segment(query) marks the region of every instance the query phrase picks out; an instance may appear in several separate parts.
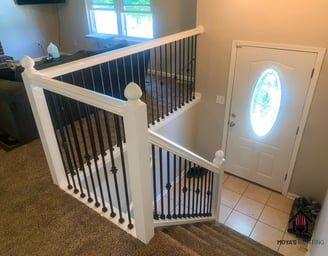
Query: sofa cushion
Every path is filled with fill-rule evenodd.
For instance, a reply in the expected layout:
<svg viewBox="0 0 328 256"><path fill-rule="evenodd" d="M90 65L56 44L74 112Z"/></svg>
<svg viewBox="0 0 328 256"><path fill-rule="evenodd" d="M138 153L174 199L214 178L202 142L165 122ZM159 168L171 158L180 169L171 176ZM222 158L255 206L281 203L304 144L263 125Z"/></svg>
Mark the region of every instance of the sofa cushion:
<svg viewBox="0 0 328 256"><path fill-rule="evenodd" d="M1 68L0 71L0 79L12 80L13 82L15 79L15 71L9 68L9 67L7 68Z"/></svg>

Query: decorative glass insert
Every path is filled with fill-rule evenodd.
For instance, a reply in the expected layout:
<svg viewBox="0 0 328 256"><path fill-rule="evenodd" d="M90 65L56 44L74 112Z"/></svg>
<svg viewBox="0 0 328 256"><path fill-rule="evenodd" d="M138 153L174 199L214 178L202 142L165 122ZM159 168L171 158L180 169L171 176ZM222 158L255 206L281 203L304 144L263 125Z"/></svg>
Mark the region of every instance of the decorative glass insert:
<svg viewBox="0 0 328 256"><path fill-rule="evenodd" d="M252 96L250 108L250 115L251 125L253 130L257 136L264 136L269 133L273 126L277 118L279 112L281 100L281 84L279 76L277 72L273 68L268 68L262 72L256 83Z"/></svg>

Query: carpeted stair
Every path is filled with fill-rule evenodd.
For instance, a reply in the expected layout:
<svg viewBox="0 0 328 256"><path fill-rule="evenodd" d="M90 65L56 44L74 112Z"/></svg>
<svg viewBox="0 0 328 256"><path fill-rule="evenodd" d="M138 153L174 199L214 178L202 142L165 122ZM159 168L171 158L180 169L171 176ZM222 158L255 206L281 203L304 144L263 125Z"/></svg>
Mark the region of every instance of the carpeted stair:
<svg viewBox="0 0 328 256"><path fill-rule="evenodd" d="M168 250L175 248L174 252L166 251L167 254L163 251L163 255L217 255L219 256L228 255L239 256L243 255L255 256L259 255L263 256L276 255L282 255L277 252L272 250L271 249L260 244L255 241L240 234L221 224L209 223L199 223L197 224L183 225L164 228L156 231L157 238L161 237L161 240L165 241L166 247ZM148 249L152 248L150 243L150 245Z"/></svg>

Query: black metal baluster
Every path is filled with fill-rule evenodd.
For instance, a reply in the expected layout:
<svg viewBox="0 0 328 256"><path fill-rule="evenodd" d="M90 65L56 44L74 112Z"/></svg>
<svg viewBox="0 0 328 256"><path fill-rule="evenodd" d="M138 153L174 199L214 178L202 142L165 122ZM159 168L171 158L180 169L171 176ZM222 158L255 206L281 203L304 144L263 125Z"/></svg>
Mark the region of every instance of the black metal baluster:
<svg viewBox="0 0 328 256"><path fill-rule="evenodd" d="M169 87L168 82L168 64L167 59L168 61L167 50L167 44L165 44L165 77L166 85L165 83L166 97L166 116L170 115L169 114L169 98L168 91Z"/></svg>
<svg viewBox="0 0 328 256"><path fill-rule="evenodd" d="M182 50L183 48L182 59L182 106L186 105L185 104L185 61L186 63L185 56L185 41L186 39L181 40L183 41L183 45Z"/></svg>
<svg viewBox="0 0 328 256"><path fill-rule="evenodd" d="M208 184L207 199L207 203L206 216L209 216L210 212L210 207L211 203L210 200L211 194L211 190L212 176L210 172L209 174Z"/></svg>
<svg viewBox="0 0 328 256"><path fill-rule="evenodd" d="M86 135L84 132L84 128L81 118L79 118L79 123L82 134L83 141L85 152L85 158L87 162L88 169L90 176L91 180L91 184L93 189L95 201L95 206L98 207L99 207L99 205L97 193L94 181L93 174L91 166L91 157L88 151L88 145L86 139ZM80 108L78 108L79 114L80 117L85 116L85 120L87 120L88 114L88 108L87 104L83 104L83 113L82 113ZM80 72L82 82L81 86L84 88L86 88L86 84L85 79L84 70L80 70L79 74ZM88 199L89 204L90 203L94 201L93 200L90 195ZM89 138L90 140L90 136L88 136Z"/></svg>
<svg viewBox="0 0 328 256"><path fill-rule="evenodd" d="M190 56L190 37L188 37L187 40L187 61L186 66L187 64L186 73L186 80L187 78L186 85L186 102L189 103L190 96L191 92L190 87L191 86L190 79L190 67L191 63Z"/></svg>
<svg viewBox="0 0 328 256"><path fill-rule="evenodd" d="M178 103L178 107L181 108L182 102L181 104L182 98L181 100L182 92L181 76L182 63L181 58L182 60L182 48L181 39L179 42L179 59L178 57L179 63L179 86L178 90L179 88L178 97L179 101ZM183 81L182 79L182 83ZM183 79L183 76L182 78Z"/></svg>
<svg viewBox="0 0 328 256"><path fill-rule="evenodd" d="M57 113L54 101L54 94L50 92L46 91L45 90L45 95L46 97L49 110L54 128L54 131L56 138L57 143L61 157L63 163L65 175L67 183L67 187L68 189L72 189L73 187L71 184L68 174L67 166L66 165L63 160L64 158L63 153L61 147L60 139L55 129L55 127L59 127L58 129L60 129L60 126L59 122L57 118Z"/></svg>
<svg viewBox="0 0 328 256"><path fill-rule="evenodd" d="M146 65L146 56L145 58L146 51L143 51L142 53L142 64L143 66L141 70L140 69L139 64L138 65L139 83L140 84L142 83L141 78L143 76L145 80L144 82L145 83L141 85L143 89L144 101L147 105L147 113L149 109L148 104L148 95L146 86L147 74L147 69L148 67ZM138 59L137 62L139 63L139 59L141 56L137 55Z"/></svg>
<svg viewBox="0 0 328 256"><path fill-rule="evenodd" d="M57 115L60 132L62 139L62 146L64 149L65 154L67 162L71 176L75 194L79 192L77 188L76 183L74 177L75 174L71 157L69 150L69 143L67 140L67 136L69 139L69 136L66 132L66 136L65 133L66 124L62 117L65 115L65 109L61 100L63 96L57 95L56 97L57 103L55 106ZM59 105L59 110L58 108Z"/></svg>
<svg viewBox="0 0 328 256"><path fill-rule="evenodd" d="M79 164L82 171L84 171L84 167L79 142L75 125L75 122L72 110L72 103L76 103L74 104L75 106L77 102L73 101L72 99L68 99L67 102L69 106L69 120L73 137L74 142ZM85 195L83 191L83 189L80 178L80 174L78 170L78 168L76 168L77 172L77 176L80 188L80 197L84 199ZM74 156L74 152L72 152L73 154Z"/></svg>
<svg viewBox="0 0 328 256"><path fill-rule="evenodd" d="M178 103L177 104L179 95L178 93L177 86L177 64L178 66L177 57L177 41L175 41L174 44L174 53L175 51L174 56L175 61L174 70L174 100L175 98L174 105L174 110L177 111Z"/></svg>
<svg viewBox="0 0 328 256"><path fill-rule="evenodd" d="M75 130L74 128L75 132L73 132L74 140L78 142L76 143L77 147L77 152L79 160L80 168L80 170L82 170L83 175L86 189L87 191L89 201L91 198L91 196L88 182L86 172L84 165L82 153L80 145L80 142L78 138L76 128ZM80 125L82 117L80 110L80 103L76 101L75 100L75 104L77 111L76 113L78 122ZM76 84L74 73L71 73L71 78L72 84ZM83 127L80 126L81 133L82 137L83 143L85 142ZM72 111L71 113L71 117L73 115ZM81 197L84 198L84 195L83 197L81 193Z"/></svg>
<svg viewBox="0 0 328 256"><path fill-rule="evenodd" d="M197 182L196 195L196 199L195 214L194 212L196 218L197 217L199 216L198 208L198 204L200 200L199 196L200 196L201 191L199 187L200 180L200 176L197 176Z"/></svg>
<svg viewBox="0 0 328 256"><path fill-rule="evenodd" d="M190 211L191 205L191 201L190 203L191 199L191 178L188 178L188 210L187 214L188 212L187 216L190 217L191 217ZM191 162L188 161L188 165L190 171L191 168Z"/></svg>
<svg viewBox="0 0 328 256"><path fill-rule="evenodd" d="M195 217L195 196L196 192L195 187L196 183L195 179L195 175L193 175L192 178L193 185L192 188L192 213L191 217ZM196 166L194 163L193 167L195 168ZM190 164L191 166L191 163Z"/></svg>
<svg viewBox="0 0 328 256"><path fill-rule="evenodd" d="M173 184L174 184L173 186L174 192L173 197L174 195L173 200L173 218L176 219L177 219L176 208L176 203L177 205L176 198L176 194L177 190L176 185L177 185L176 180L176 164L177 164L176 160L176 156L174 153L173 158L173 168L174 166L173 173L174 177Z"/></svg>
<svg viewBox="0 0 328 256"><path fill-rule="evenodd" d="M171 101L170 106L170 112L173 113L173 93L174 95L173 90L173 76L172 61L173 63L172 56L172 43L170 43L169 52L170 58L169 56L170 62L169 61L170 65L169 63L170 69L170 100L171 98L170 103Z"/></svg>
<svg viewBox="0 0 328 256"><path fill-rule="evenodd" d="M120 154L122 166L123 179L124 183L124 187L126 203L128 218L128 228L131 229L132 229L134 225L132 223L131 218L131 214L129 202L128 187L127 182L126 171L124 153L122 140L121 129L119 123L119 119L117 115L114 115L115 124L117 137L118 145L120 150ZM124 220L121 216L119 222L123 224Z"/></svg>
<svg viewBox="0 0 328 256"><path fill-rule="evenodd" d="M111 194L107 168L105 157L106 153L104 145L102 127L101 129L101 124L98 111L96 111L95 114L96 127L98 138L98 142L100 147L102 163L103 163L103 166L102 166L106 184L106 188L109 201L109 204L112 205L112 198ZM107 207L103 206L102 211L105 212L108 210ZM103 110L104 114L106 113Z"/></svg>
<svg viewBox="0 0 328 256"><path fill-rule="evenodd" d="M154 107L154 102L153 97L154 99L153 90L153 73L152 75L153 69L153 64L152 64L153 62L151 57L152 55L150 54L149 64L150 68L150 98L151 112L151 116L152 118L151 122L154 126L155 122L155 118ZM154 54L155 56L155 50L153 50Z"/></svg>
<svg viewBox="0 0 328 256"><path fill-rule="evenodd" d="M187 187L187 160L184 160L184 184L183 191L184 195L183 202L183 217L185 218L187 217L186 213L186 209L187 205L186 202L187 198L186 194L188 190Z"/></svg>
<svg viewBox="0 0 328 256"><path fill-rule="evenodd" d="M170 193L172 186L170 183L171 182L170 179L170 153L171 152L167 151L167 182L166 186L167 192L167 202L168 200L167 204L168 210L167 218L170 219L172 218L171 212L170 197L171 199L170 194Z"/></svg>
<svg viewBox="0 0 328 256"><path fill-rule="evenodd" d="M109 148L110 157L112 166L110 171L112 172L114 179L114 184L116 195L117 201L120 202L120 198L118 186L117 175L117 168L115 164L115 160L113 152L114 150L112 139L112 134L109 121L108 118L108 114L110 113L106 113L104 110L103 115L104 115L105 127L107 133L107 137ZM110 217L114 218L116 215L113 208L113 204L110 198L110 208L111 210Z"/></svg>
<svg viewBox="0 0 328 256"><path fill-rule="evenodd" d="M102 91L103 94L107 95L106 92L105 88L104 79L102 67L102 64L100 64L98 65L99 69L100 80Z"/></svg>
<svg viewBox="0 0 328 256"><path fill-rule="evenodd" d="M159 95L158 88L158 79L157 62L157 56L156 51L157 53L157 48L155 48L154 55L154 62L155 66L154 64L155 71L154 69L155 75L155 87L156 99L156 103L157 119L156 119L159 123L160 119L160 115L159 110L160 109L159 104L159 97L158 93Z"/></svg>
<svg viewBox="0 0 328 256"><path fill-rule="evenodd" d="M192 92L192 99L195 99L195 91L196 87L195 89L196 73L196 62L197 64L196 60L197 56L196 54L197 54L196 50L197 52L197 36L193 36L194 47L193 48L193 75Z"/></svg>
<svg viewBox="0 0 328 256"><path fill-rule="evenodd" d="M118 95L119 99L123 99L123 95L121 89L122 84L121 86L120 75L120 71L118 67L118 61L121 59L117 59L113 62L115 62L116 73L117 81L117 89L119 96ZM116 91L115 89L114 91Z"/></svg>
<svg viewBox="0 0 328 256"><path fill-rule="evenodd" d="M201 185L200 191L199 202L199 216L203 216L202 213L203 213L202 210L203 200L204 184L204 177L202 174L201 179L201 183L200 181Z"/></svg>
<svg viewBox="0 0 328 256"><path fill-rule="evenodd" d="M207 182L209 174L208 172L205 176L204 185L204 200L203 209L202 216L206 216L207 203L208 203L206 199L207 199L207 183L209 182Z"/></svg>
<svg viewBox="0 0 328 256"><path fill-rule="evenodd" d="M212 216L212 209L213 197L213 193L214 177L214 173L212 172L210 172L211 176L211 184L210 195L209 210L209 214L207 215Z"/></svg>
<svg viewBox="0 0 328 256"><path fill-rule="evenodd" d="M182 180L181 181L182 177L182 160L180 156L179 158L179 169L178 167L179 173L179 185L178 183L179 189L179 202L178 213L178 217L180 218L182 217L181 212L182 196L181 192L182 192L181 184Z"/></svg>
<svg viewBox="0 0 328 256"><path fill-rule="evenodd" d="M160 81L161 97L161 111L162 115L161 116L163 120L165 116L164 112L165 114L164 108L165 110L164 103L164 93L163 76L163 66L162 51L162 47L161 45L159 49L160 51Z"/></svg>
<svg viewBox="0 0 328 256"><path fill-rule="evenodd" d="M100 171L98 165L98 157L96 143L95 139L95 135L92 127L92 123L90 122L90 125L87 121L89 127L90 127L91 134L91 145L94 158L95 165L97 178L99 187L102 204L102 211L106 213L107 209L104 198L104 194L102 182L100 176ZM96 127L96 131L98 135L98 138L103 136L99 136L99 116L98 109L94 107L93 110L93 114L95 122ZM93 90L96 91L96 83L94 75L94 69L92 66L90 69L91 75L91 79ZM101 137L101 141L99 141L100 147L100 153L102 157L106 154L104 149L101 144L103 141ZM91 117L89 120L88 117L86 121L90 120L91 121ZM90 110L90 108L87 109Z"/></svg>
<svg viewBox="0 0 328 256"><path fill-rule="evenodd" d="M99 172L98 161L98 157L97 150L96 146L94 133L92 125L92 120L90 110L91 107L90 106L86 106L86 112L87 118L86 118L90 139L91 144L91 148L93 156L94 164L96 172L96 176L98 181L98 185L103 208L105 207L105 203L104 198L102 186ZM99 207L101 203L97 202L95 203L95 207ZM95 108L92 108L94 113L97 111L99 111Z"/></svg>
<svg viewBox="0 0 328 256"><path fill-rule="evenodd" d="M164 199L163 190L164 192L163 183L164 183L163 178L163 168L162 153L162 149L163 148L159 147L159 159L160 163L159 161L160 175L160 185L161 201L161 213L160 217L161 219L165 219L164 208Z"/></svg>
<svg viewBox="0 0 328 256"><path fill-rule="evenodd" d="M156 179L156 164L155 145L152 144L152 160L153 178L153 189L154 211L153 215L154 219L158 220L159 218L157 207L157 196Z"/></svg>
<svg viewBox="0 0 328 256"><path fill-rule="evenodd" d="M112 75L111 66L110 64L114 62L112 61L108 61L110 62L107 62L108 73L109 83L109 96L115 97L113 96L115 96L114 93L113 82Z"/></svg>

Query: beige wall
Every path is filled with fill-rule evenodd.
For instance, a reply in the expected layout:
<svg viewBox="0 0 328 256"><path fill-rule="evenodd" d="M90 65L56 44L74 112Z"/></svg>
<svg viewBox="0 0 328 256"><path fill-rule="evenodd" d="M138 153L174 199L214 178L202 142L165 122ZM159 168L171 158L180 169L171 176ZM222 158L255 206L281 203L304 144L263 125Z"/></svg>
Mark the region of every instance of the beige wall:
<svg viewBox="0 0 328 256"><path fill-rule="evenodd" d="M198 151L206 157L210 159L217 148L221 147L224 113L224 105L215 104L215 95L226 95L230 60L231 44L233 40L245 40L262 42L281 43L323 47L328 47L328 0L316 0L312 1L304 0L269 0L265 1L261 0L200 0L197 4L197 24L205 26L205 34L200 37L198 56L199 56L197 79L198 91L203 93L203 100L200 110L207 115L201 115L199 119L200 131L205 129L207 133L198 133ZM326 56L320 75L297 159L289 191L293 193L305 196L310 196L317 200L322 201L328 184L328 166L327 162L328 140L327 130L328 116L325 112L328 108L328 62Z"/></svg>
<svg viewBox="0 0 328 256"><path fill-rule="evenodd" d="M18 59L25 55L28 55L32 57L39 57L44 55L44 51L37 45L36 41L40 42L45 50L51 41L58 45L59 41L58 18L57 11L57 5L16 5L14 0L0 0L0 38L6 54Z"/></svg>

